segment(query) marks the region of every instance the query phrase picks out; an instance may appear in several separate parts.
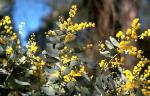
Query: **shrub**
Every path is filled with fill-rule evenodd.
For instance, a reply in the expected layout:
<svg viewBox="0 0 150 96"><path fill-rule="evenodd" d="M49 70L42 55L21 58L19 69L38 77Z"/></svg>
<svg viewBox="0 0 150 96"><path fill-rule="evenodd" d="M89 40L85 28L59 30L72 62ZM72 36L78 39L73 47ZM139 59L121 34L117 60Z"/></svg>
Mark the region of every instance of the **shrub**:
<svg viewBox="0 0 150 96"><path fill-rule="evenodd" d="M46 33L46 49L42 50L43 51L39 50L39 47L35 41L35 37L34 32L29 39L28 44L24 47L20 46L20 41L16 33L13 32L13 28L11 24L11 19L8 15L0 21L1 34L0 32L0 63L0 74L1 78L0 87L1 91L0 95L18 96L21 95L42 96L46 95L51 96L59 95L64 96L80 96L103 95L109 96L111 95L116 96L128 95L132 96L142 94L146 96L150 95L149 82L149 72L149 59L143 56L143 51L137 48L137 46L133 45L132 42L136 42L140 39L144 39L144 37L150 36L150 31L149 29L137 37L137 31L140 27L139 19L134 19L132 23L130 28L125 32L119 31L116 35L117 40L114 37L110 36L109 40L106 40L104 44L103 41L99 41L97 45L88 44L84 47L78 47L74 48L72 45L73 41L77 38L76 34L82 29L95 27L95 23L89 22L74 23L73 20L76 14L77 10L77 6L73 5L69 12L69 16L66 20L59 18L58 28L55 30L51 30ZM104 55L106 58L104 59L100 59L98 64L93 68L89 68L88 61L86 65L84 60L80 56L84 51L94 46L98 46L100 54ZM124 66L126 63L126 56L133 56L137 58L138 63L134 66L133 70L126 69Z"/></svg>

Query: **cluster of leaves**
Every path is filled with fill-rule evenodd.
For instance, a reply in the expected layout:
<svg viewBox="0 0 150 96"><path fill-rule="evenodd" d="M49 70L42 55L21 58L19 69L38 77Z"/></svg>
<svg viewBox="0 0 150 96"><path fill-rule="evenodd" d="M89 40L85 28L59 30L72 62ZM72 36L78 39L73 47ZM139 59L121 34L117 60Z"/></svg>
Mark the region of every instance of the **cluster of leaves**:
<svg viewBox="0 0 150 96"><path fill-rule="evenodd" d="M106 96L112 96L110 95L116 96L140 94L144 94L146 95L150 94L149 87L149 60L142 55L143 51L138 49L135 45L132 45L132 42L137 42L138 38L143 39L150 34L150 30L146 31L142 35L137 36L136 32L140 26L139 19L135 19L132 24L132 27L127 30L124 34L122 31L119 31L116 36L118 40L112 37L103 44L103 42L98 43L100 53L107 57L106 59L102 59L96 66L92 66L95 68L89 68L89 63L84 61L81 57L85 50L94 46L93 44L88 44L83 47L73 47L74 41L77 37L78 31L87 28L95 27L95 24L91 22L74 23L73 20L76 14L77 10L77 6L73 5L71 8L67 19L60 18L58 24L58 28L55 30L51 30L45 33L46 37L46 47L44 50L40 50L40 49L35 41L35 36L33 33L29 39L27 46L24 47L20 46L20 42L18 37L16 33L14 33L11 24L11 19L7 16L0 21L1 34L0 32L0 80L0 95L18 96L22 95L29 96L76 96ZM128 55L137 57L137 64L132 71L124 68L126 57ZM105 44L107 47L106 49Z"/></svg>

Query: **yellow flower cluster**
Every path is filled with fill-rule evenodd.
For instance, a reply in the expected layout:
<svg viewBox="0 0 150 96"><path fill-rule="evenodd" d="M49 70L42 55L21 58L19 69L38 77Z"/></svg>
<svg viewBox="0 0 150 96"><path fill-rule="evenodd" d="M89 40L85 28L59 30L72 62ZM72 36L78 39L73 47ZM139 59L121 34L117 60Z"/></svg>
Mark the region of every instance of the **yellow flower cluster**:
<svg viewBox="0 0 150 96"><path fill-rule="evenodd" d="M65 64L73 60L77 60L79 58L77 56L73 55L71 55L72 51L71 49L66 46L64 48L60 50L60 60L62 64Z"/></svg>
<svg viewBox="0 0 150 96"><path fill-rule="evenodd" d="M1 20L0 25L0 27L3 27L6 32L6 33L11 34L13 33L12 29L13 31L13 27L11 25L11 20L9 16L5 16L5 18Z"/></svg>
<svg viewBox="0 0 150 96"><path fill-rule="evenodd" d="M119 31L116 35L117 38L120 39L121 39L119 46L118 52L122 54L123 53L125 52L132 56L135 56L136 55L138 50L137 50L136 46L132 46L131 42L132 40L137 41L138 36L137 35L136 31L139 29L141 24L139 23L139 19L137 18L135 19L134 19L131 25L131 28L128 28L126 32L125 31L124 35L122 31Z"/></svg>
<svg viewBox="0 0 150 96"><path fill-rule="evenodd" d="M89 22L82 22L79 24L75 23L74 25L71 21L64 21L63 21L59 23L59 26L60 30L64 30L65 29L69 32L74 32L79 31L86 28L95 27L95 23ZM69 17L69 19L69 20L71 19ZM67 20L68 20L68 19L67 19Z"/></svg>
<svg viewBox="0 0 150 96"><path fill-rule="evenodd" d="M59 32L63 32L64 34L63 33L64 39L64 44L65 44L74 40L75 40L76 36L76 32L81 30L87 28L95 27L95 23L89 22L82 22L78 24L77 23L73 23L72 20L75 16L77 11L77 7L76 5L72 5L72 6L69 12L69 16L65 21L62 17L58 19L60 20L59 21L58 25L59 29L54 31L51 30L46 33L47 36L58 36L56 37L60 36Z"/></svg>
<svg viewBox="0 0 150 96"><path fill-rule="evenodd" d="M125 38L128 40L132 40L133 39L135 41L137 41L137 33L136 32L137 30L133 28L132 29L128 29L126 33L127 37ZM130 39L130 38L131 38L132 39Z"/></svg>
<svg viewBox="0 0 150 96"><path fill-rule="evenodd" d="M134 75L139 76L140 75L140 78L141 82L142 81L144 77L145 79L147 75L144 75L148 73L142 73L141 76L140 73L142 70L143 67L144 69L144 66L150 62L147 58L141 57L141 60L136 64L138 65L134 66L133 73ZM145 72L148 72L150 71L148 71L147 71L145 68ZM149 65L148 67L148 70L150 69Z"/></svg>
<svg viewBox="0 0 150 96"><path fill-rule="evenodd" d="M71 19L76 15L77 7L76 5L73 5L70 10L69 14L69 18L66 19L68 20L62 20L64 19L60 18L58 26L59 26L61 32L62 31L66 31L66 34L64 43L70 42L71 41L75 39L75 34L76 32L86 28L95 27L95 23L89 22L82 22L79 24L76 23L74 24ZM49 34L54 34L55 36L55 32L51 32L53 31L49 32Z"/></svg>
<svg viewBox="0 0 150 96"><path fill-rule="evenodd" d="M77 24L77 23L73 25L68 26L67 29L68 32L72 32L79 31L86 28L95 27L95 23L89 22L90 23L84 22L79 23L81 24Z"/></svg>
<svg viewBox="0 0 150 96"><path fill-rule="evenodd" d="M72 56L71 57L71 61L78 60L78 57L74 55Z"/></svg>
<svg viewBox="0 0 150 96"><path fill-rule="evenodd" d="M139 39L144 39L145 37L150 36L150 29L147 30L139 36L141 38Z"/></svg>
<svg viewBox="0 0 150 96"><path fill-rule="evenodd" d="M71 48L67 47L69 46L64 46L63 49L60 50L60 54L63 54L61 55L68 53L68 54L72 52Z"/></svg>
<svg viewBox="0 0 150 96"><path fill-rule="evenodd" d="M79 59L78 58L78 57L73 55L73 57L72 55L70 59L70 55L69 57L66 53L64 56L63 54L60 58L60 62L61 60L62 64L65 64L71 61Z"/></svg>
<svg viewBox="0 0 150 96"><path fill-rule="evenodd" d="M137 83L132 81L127 81L125 84L121 85L122 90L120 91L126 92L136 88L138 88ZM130 94L130 96L131 96L131 95Z"/></svg>
<svg viewBox="0 0 150 96"><path fill-rule="evenodd" d="M129 55L134 56L137 54L137 48L135 46L131 46L131 50L129 50Z"/></svg>
<svg viewBox="0 0 150 96"><path fill-rule="evenodd" d="M8 37L10 39L8 41L4 41L4 39L2 41L3 44L5 44L10 40L14 40L12 41L17 40L19 40L17 38L17 34L13 32L13 28L11 22L11 18L9 16L5 16L4 19L3 18L0 22L0 28L2 29L1 33L6 35L1 37L3 38L0 39L4 38ZM1 39L0 41L1 43Z"/></svg>
<svg viewBox="0 0 150 96"><path fill-rule="evenodd" d="M38 48L36 44L36 42L33 42L30 47L32 52L35 53L36 52Z"/></svg>
<svg viewBox="0 0 150 96"><path fill-rule="evenodd" d="M63 78L65 82L72 82L76 81L75 77L79 77L82 76L83 73L85 73L85 69L84 66L80 66L80 70L79 71L71 70L71 71L67 76L66 74Z"/></svg>
<svg viewBox="0 0 150 96"><path fill-rule="evenodd" d="M125 37L125 36L122 31L119 31L116 35L117 39L118 38L124 39Z"/></svg>
<svg viewBox="0 0 150 96"><path fill-rule="evenodd" d="M28 44L26 46L28 50L30 55L32 55L32 54L37 52L38 48L38 47L35 41L35 37L34 32L32 36L31 34L31 38L29 38Z"/></svg>
<svg viewBox="0 0 150 96"><path fill-rule="evenodd" d="M142 81L148 79L148 78L150 75L150 67L149 69L150 66L148 66L148 68L144 70L144 71L140 76L140 80Z"/></svg>
<svg viewBox="0 0 150 96"><path fill-rule="evenodd" d="M66 43L74 40L75 39L75 35L72 33L67 33L67 35L65 37L64 43Z"/></svg>
<svg viewBox="0 0 150 96"><path fill-rule="evenodd" d="M119 58L113 58L115 59L111 61L111 66L114 67L119 67L119 66L124 64L125 60L126 59L122 56Z"/></svg>
<svg viewBox="0 0 150 96"><path fill-rule="evenodd" d="M100 40L98 44L99 50L100 51L104 51L106 49L104 44L103 44Z"/></svg>
<svg viewBox="0 0 150 96"><path fill-rule="evenodd" d="M145 88L141 89L141 90L144 95L145 96L149 96L150 94L150 90L149 92L150 88L149 87ZM148 90L147 91L147 89L148 89Z"/></svg>
<svg viewBox="0 0 150 96"><path fill-rule="evenodd" d="M62 65L60 69L61 71L62 74L67 68L66 66Z"/></svg>
<svg viewBox="0 0 150 96"><path fill-rule="evenodd" d="M69 19L66 20L68 21L60 20L59 19L59 24L58 25L61 31L62 30L63 31L64 30L68 28L66 27L72 24L71 19L70 17Z"/></svg>
<svg viewBox="0 0 150 96"><path fill-rule="evenodd" d="M72 5L70 10L69 13L70 18L71 17L75 17L77 10L77 6L76 5Z"/></svg>
<svg viewBox="0 0 150 96"><path fill-rule="evenodd" d="M84 47L83 45L83 50L89 49L93 48L94 45L91 43L86 44Z"/></svg>
<svg viewBox="0 0 150 96"><path fill-rule="evenodd" d="M132 56L138 55L137 54L138 50L137 47L131 45L131 41L121 41L119 45L118 53L122 53L121 54L125 52Z"/></svg>
<svg viewBox="0 0 150 96"><path fill-rule="evenodd" d="M150 66L148 66L148 68L144 70L145 71L141 73L141 72L143 69L145 65L145 64L149 63L149 60L146 58L142 57L140 61L138 62L136 66L135 65L132 73L130 70L124 70L123 72L127 78L128 79L125 84L125 85L122 86L122 89L125 89L125 92L130 90L131 89L138 88L140 86L142 89L143 94L145 94L145 96L148 96L147 93L150 93L150 91L148 90L150 82L147 81L150 81L148 78L150 75Z"/></svg>
<svg viewBox="0 0 150 96"><path fill-rule="evenodd" d="M143 78L145 79L149 77L150 75L150 69L149 71L150 68L147 69L149 70L144 70L144 73ZM142 75L141 76L142 78Z"/></svg>
<svg viewBox="0 0 150 96"><path fill-rule="evenodd" d="M139 60L142 56L143 51L142 50L138 50L137 53L137 57Z"/></svg>
<svg viewBox="0 0 150 96"><path fill-rule="evenodd" d="M31 68L33 72L32 73L33 75L38 75L39 74L39 75L42 74L43 70L43 66L47 63L38 56L35 56L33 55L33 57L29 59L31 60L32 67ZM38 73L37 70L41 72ZM39 73L40 73L40 74Z"/></svg>
<svg viewBox="0 0 150 96"><path fill-rule="evenodd" d="M56 36L57 35L55 31L49 30L49 31L45 33L49 36Z"/></svg>
<svg viewBox="0 0 150 96"><path fill-rule="evenodd" d="M37 52L38 48L38 47L35 41L35 37L34 32L29 39L27 45L26 44L27 52L27 56L29 59L32 65L31 70L31 72L29 72L35 76L39 76L41 79L43 77L42 72L43 72L42 68L43 70L43 66L47 63L46 62L42 60L39 56L37 56L33 55Z"/></svg>
<svg viewBox="0 0 150 96"><path fill-rule="evenodd" d="M107 63L106 60L100 60L99 64L98 62L100 68L105 69L107 67Z"/></svg>
<svg viewBox="0 0 150 96"><path fill-rule="evenodd" d="M130 42L130 41L121 41L119 45L120 50L119 54L120 53L124 52L125 49L131 49L129 48Z"/></svg>
<svg viewBox="0 0 150 96"><path fill-rule="evenodd" d="M127 78L129 80L127 81L131 81L135 78L134 77L131 71L129 70L124 70L123 72Z"/></svg>
<svg viewBox="0 0 150 96"><path fill-rule="evenodd" d="M123 53L127 53L131 56L137 56L137 58L141 58L142 55L140 55L144 52L142 50L138 50L137 47L130 45L131 42L129 41L121 41L119 47L117 51L118 51L118 53L122 54Z"/></svg>
<svg viewBox="0 0 150 96"><path fill-rule="evenodd" d="M17 38L17 37L16 33L13 33L11 37L11 40L16 40Z"/></svg>
<svg viewBox="0 0 150 96"><path fill-rule="evenodd" d="M118 53L122 54L123 53L130 54L128 55L134 56L138 54L140 52L137 48L136 46L132 46L130 41L121 41L119 45ZM138 55L139 57L140 55L141 54Z"/></svg>
<svg viewBox="0 0 150 96"><path fill-rule="evenodd" d="M150 83L150 79L148 79L150 76L150 66L148 66L148 69L144 70L143 76L142 74L140 77L140 79L143 85L141 90L144 95L145 96L149 96L150 92L150 85L149 87Z"/></svg>
<svg viewBox="0 0 150 96"><path fill-rule="evenodd" d="M123 73L125 75L127 79L128 80L124 83L126 84L121 85L121 93L123 93L123 94L127 92L131 92L131 94L130 95L135 93L130 90L132 90L139 87L139 85L137 81L133 81L136 79L132 72L129 70L124 70Z"/></svg>
<svg viewBox="0 0 150 96"><path fill-rule="evenodd" d="M139 18L135 18L132 23L131 25L133 29L134 28L136 30L140 28L141 24L139 22Z"/></svg>
<svg viewBox="0 0 150 96"><path fill-rule="evenodd" d="M63 65L64 64L70 62L69 56L66 54L64 56L63 54L60 58L60 59Z"/></svg>
<svg viewBox="0 0 150 96"><path fill-rule="evenodd" d="M139 75L139 74L142 69L143 66L144 68L145 62L143 61L139 61L135 67L134 65L133 74L135 75Z"/></svg>
<svg viewBox="0 0 150 96"><path fill-rule="evenodd" d="M135 18L137 19L134 19L131 25L131 28L128 28L126 32L124 33L121 31L119 31L116 35L117 38L123 40L132 40L132 39L136 41L137 41L137 35L136 31L139 29L141 24L139 22L139 18Z"/></svg>
<svg viewBox="0 0 150 96"><path fill-rule="evenodd" d="M9 47L6 48L6 54L8 54L9 55L13 53L13 48L9 46Z"/></svg>

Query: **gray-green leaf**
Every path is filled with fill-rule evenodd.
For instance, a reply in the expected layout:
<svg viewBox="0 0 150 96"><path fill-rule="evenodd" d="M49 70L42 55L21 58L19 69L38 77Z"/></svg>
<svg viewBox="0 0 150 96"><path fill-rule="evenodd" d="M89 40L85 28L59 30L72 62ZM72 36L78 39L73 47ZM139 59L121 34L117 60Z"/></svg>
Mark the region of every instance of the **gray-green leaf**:
<svg viewBox="0 0 150 96"><path fill-rule="evenodd" d="M106 57L112 57L109 51L100 51L100 54L104 55Z"/></svg>
<svg viewBox="0 0 150 96"><path fill-rule="evenodd" d="M110 50L114 48L114 47L110 41L106 40L105 43L106 45Z"/></svg>
<svg viewBox="0 0 150 96"><path fill-rule="evenodd" d="M20 81L21 80L15 79L14 80L15 82L20 85L32 85L28 82Z"/></svg>
<svg viewBox="0 0 150 96"><path fill-rule="evenodd" d="M119 47L119 43L114 37L110 36L109 38L113 45L117 47Z"/></svg>

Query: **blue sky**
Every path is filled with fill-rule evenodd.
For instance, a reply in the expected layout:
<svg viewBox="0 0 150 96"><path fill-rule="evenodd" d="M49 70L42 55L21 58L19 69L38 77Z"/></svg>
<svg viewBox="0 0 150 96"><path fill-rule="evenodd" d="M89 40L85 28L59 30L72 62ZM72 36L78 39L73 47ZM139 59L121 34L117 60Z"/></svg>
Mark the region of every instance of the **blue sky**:
<svg viewBox="0 0 150 96"><path fill-rule="evenodd" d="M51 11L51 10L50 6L46 5L45 0L16 0L14 7L13 13L12 14L15 25L15 29L16 31L20 30L18 29L20 24L23 22L26 24L24 25L22 30L22 34L20 34L20 37L22 45L26 45L27 41L26 40L29 33L30 35L30 31L31 32L38 30L39 26L40 27L42 23L42 17L48 15Z"/></svg>

